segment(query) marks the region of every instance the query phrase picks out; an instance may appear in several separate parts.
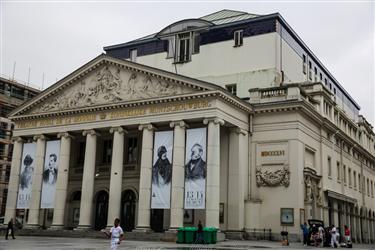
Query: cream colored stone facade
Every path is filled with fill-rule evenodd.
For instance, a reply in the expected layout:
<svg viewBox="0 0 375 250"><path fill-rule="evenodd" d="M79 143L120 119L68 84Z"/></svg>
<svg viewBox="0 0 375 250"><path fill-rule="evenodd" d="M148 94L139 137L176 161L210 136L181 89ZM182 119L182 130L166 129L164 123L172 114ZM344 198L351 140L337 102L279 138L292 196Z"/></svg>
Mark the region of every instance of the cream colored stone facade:
<svg viewBox="0 0 375 250"><path fill-rule="evenodd" d="M32 195L27 221L29 227L44 225L53 228L99 229L103 226L109 226L116 216L132 224L128 230L150 231L157 212L150 209L152 156L154 131L174 130L174 146L171 197L171 209L162 210L162 230L171 230L186 225L196 225L199 219L206 226L215 227L226 233L228 237L253 237L252 232L270 228L273 237L277 238L282 230L287 229L296 240L300 232L300 223L311 218L324 220L325 224L350 225L355 241L374 242L375 222L375 200L374 196L375 178L374 135L369 124L362 118L361 123L355 124L341 111L335 107L335 101L321 83L296 84L266 89L255 89L250 91L250 102L239 99L218 86L135 63L101 55L46 90L32 100L13 112L11 117L17 126L14 132L16 140L14 151L6 213L6 221L15 216L22 146L24 142L37 140L37 169L43 168L44 150L46 141L57 138L61 139L59 170L56 188L55 208L46 212L39 207L42 173L35 170ZM207 127L207 156L206 209L194 211L193 221L184 222L185 212L183 208L184 191L185 137L186 128ZM282 211L291 211L292 220L282 225ZM360 182L354 182L354 171L361 176ZM111 158L106 158L105 148L111 148ZM107 213L100 213L103 203ZM336 169L342 172L338 180Z"/></svg>

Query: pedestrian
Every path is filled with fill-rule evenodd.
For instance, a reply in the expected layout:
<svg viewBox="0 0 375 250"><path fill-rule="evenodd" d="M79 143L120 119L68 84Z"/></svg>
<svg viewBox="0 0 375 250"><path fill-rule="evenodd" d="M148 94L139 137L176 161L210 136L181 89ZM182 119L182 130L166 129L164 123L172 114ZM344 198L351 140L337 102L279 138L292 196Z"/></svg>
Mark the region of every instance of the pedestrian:
<svg viewBox="0 0 375 250"><path fill-rule="evenodd" d="M107 233L104 229L102 230L108 238L111 238L111 250L117 250L119 245L123 239L124 237L123 231L121 227L119 225L120 221L117 217L114 221L114 226L111 228L109 233Z"/></svg>
<svg viewBox="0 0 375 250"><path fill-rule="evenodd" d="M338 235L337 230L335 226L333 224L332 227L330 231L331 235L331 246L332 248L336 248L338 245L337 238L339 234Z"/></svg>
<svg viewBox="0 0 375 250"><path fill-rule="evenodd" d="M319 226L318 230L319 234L319 240L318 238L319 248L320 246L321 245L319 244L324 243L322 244L324 248L325 233L325 231L323 227L321 226Z"/></svg>
<svg viewBox="0 0 375 250"><path fill-rule="evenodd" d="M309 231L308 226L307 228L307 224L305 221L303 225L300 225L301 229L302 229L303 237L303 245L306 246L307 246Z"/></svg>
<svg viewBox="0 0 375 250"><path fill-rule="evenodd" d="M8 240L8 234L10 233L13 239L15 239L14 234L14 228L13 219L12 217L8 223L7 229L5 237L6 240Z"/></svg>
<svg viewBox="0 0 375 250"><path fill-rule="evenodd" d="M350 235L350 230L346 224L344 227L344 228L345 243L347 244L350 243L351 239L349 238L351 238Z"/></svg>
<svg viewBox="0 0 375 250"><path fill-rule="evenodd" d="M201 222L199 219L197 233L196 238L197 236L196 243L200 244L201 243L205 243L203 237L203 227Z"/></svg>

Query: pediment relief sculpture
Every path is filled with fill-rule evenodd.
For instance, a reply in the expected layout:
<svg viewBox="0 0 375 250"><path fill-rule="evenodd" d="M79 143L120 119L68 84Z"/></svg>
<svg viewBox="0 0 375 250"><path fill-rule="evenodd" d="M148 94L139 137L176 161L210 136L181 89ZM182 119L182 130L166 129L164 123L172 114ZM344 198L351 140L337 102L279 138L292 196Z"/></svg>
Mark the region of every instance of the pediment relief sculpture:
<svg viewBox="0 0 375 250"><path fill-rule="evenodd" d="M93 105L107 104L124 101L129 101L168 96L191 93L193 89L176 83L172 83L165 80L149 76L143 73L135 72L114 67L115 66L104 66L103 68L91 74L85 78L64 90L57 95L46 100L45 103L33 110L32 113L46 112L87 107Z"/></svg>
<svg viewBox="0 0 375 250"><path fill-rule="evenodd" d="M283 186L288 187L290 183L290 171L288 167L284 165L281 169L271 170L262 170L262 168L261 167L257 167L256 172L256 182L258 187L261 186L266 186L270 187Z"/></svg>

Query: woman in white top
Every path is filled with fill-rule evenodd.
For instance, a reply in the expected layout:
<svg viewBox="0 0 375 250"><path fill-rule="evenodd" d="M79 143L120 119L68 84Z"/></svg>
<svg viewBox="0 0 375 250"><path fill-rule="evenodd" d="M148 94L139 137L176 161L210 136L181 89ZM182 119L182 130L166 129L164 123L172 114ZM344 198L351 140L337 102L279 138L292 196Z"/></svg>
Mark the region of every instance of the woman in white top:
<svg viewBox="0 0 375 250"><path fill-rule="evenodd" d="M122 228L119 225L120 221L117 217L114 221L114 226L111 228L109 233L103 231L107 236L107 237L111 238L111 248L112 250L116 250L123 239L124 236Z"/></svg>

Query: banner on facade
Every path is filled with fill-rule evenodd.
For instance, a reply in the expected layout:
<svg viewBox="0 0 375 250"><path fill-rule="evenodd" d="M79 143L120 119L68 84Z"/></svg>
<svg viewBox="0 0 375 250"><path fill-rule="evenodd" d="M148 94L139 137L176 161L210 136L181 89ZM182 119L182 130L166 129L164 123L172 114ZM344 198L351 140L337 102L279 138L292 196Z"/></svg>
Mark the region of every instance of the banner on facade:
<svg viewBox="0 0 375 250"><path fill-rule="evenodd" d="M32 186L32 182L34 171L35 163L36 147L36 143L23 143L23 151L21 160L21 164L19 184L19 188L17 202L17 209L25 209L29 208L29 202L31 194Z"/></svg>
<svg viewBox="0 0 375 250"><path fill-rule="evenodd" d="M185 163L185 190L184 209L205 209L205 197L206 163L206 128L198 128L196 129L188 129L186 132Z"/></svg>
<svg viewBox="0 0 375 250"><path fill-rule="evenodd" d="M60 147L60 140L56 140L52 141L47 141L46 146L44 165L43 176L42 192L41 199L41 208L54 208L55 193L58 170L59 157Z"/></svg>
<svg viewBox="0 0 375 250"><path fill-rule="evenodd" d="M173 131L162 131L160 132L155 132L154 143L153 161L152 174L152 186L151 209L170 209L171 178L172 180L172 167L173 145Z"/></svg>

